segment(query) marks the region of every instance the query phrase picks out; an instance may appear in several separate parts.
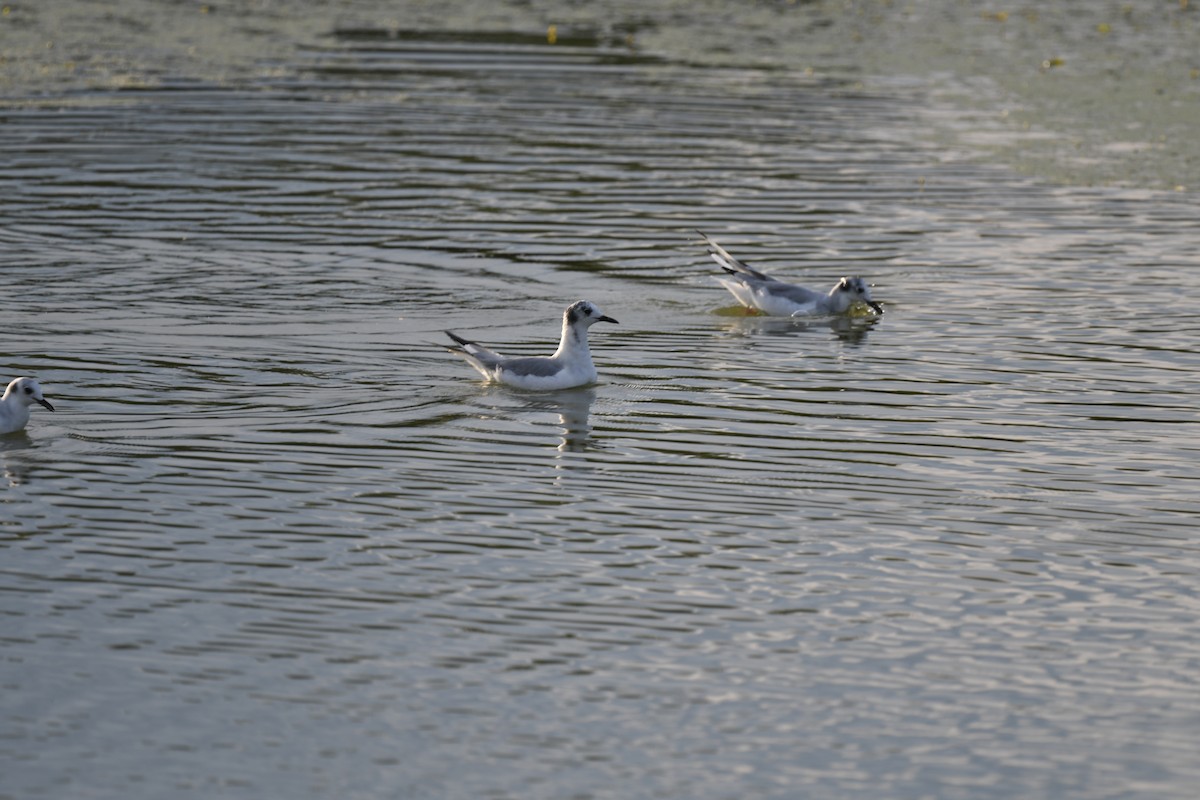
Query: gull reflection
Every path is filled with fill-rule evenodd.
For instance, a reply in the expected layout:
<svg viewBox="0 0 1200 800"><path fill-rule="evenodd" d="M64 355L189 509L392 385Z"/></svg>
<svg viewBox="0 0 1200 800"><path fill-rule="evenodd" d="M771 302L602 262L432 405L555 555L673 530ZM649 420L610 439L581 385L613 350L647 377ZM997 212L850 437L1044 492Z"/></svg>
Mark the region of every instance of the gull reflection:
<svg viewBox="0 0 1200 800"><path fill-rule="evenodd" d="M596 392L588 387L569 393L573 396L564 399L560 410L561 440L558 448L559 452L581 452L587 449L591 433L590 418L591 407L596 397Z"/></svg>
<svg viewBox="0 0 1200 800"><path fill-rule="evenodd" d="M596 398L596 391L591 386L539 394L536 398L529 398L525 403L525 409L556 412L559 416L561 438L557 448L559 452L582 452L588 450L591 431L590 420L591 407Z"/></svg>
<svg viewBox="0 0 1200 800"><path fill-rule="evenodd" d="M0 465L2 469L4 482L11 488L21 485L27 482L29 471L29 465L18 459L11 459L7 457L8 453L13 453L33 447L34 443L25 430L19 431L0 436Z"/></svg>
<svg viewBox="0 0 1200 800"><path fill-rule="evenodd" d="M745 315L740 312L736 315L721 315L724 329L731 336L783 335L829 330L842 341L855 345L864 343L871 330L882 321L882 317L875 315L845 315L816 318L780 317Z"/></svg>

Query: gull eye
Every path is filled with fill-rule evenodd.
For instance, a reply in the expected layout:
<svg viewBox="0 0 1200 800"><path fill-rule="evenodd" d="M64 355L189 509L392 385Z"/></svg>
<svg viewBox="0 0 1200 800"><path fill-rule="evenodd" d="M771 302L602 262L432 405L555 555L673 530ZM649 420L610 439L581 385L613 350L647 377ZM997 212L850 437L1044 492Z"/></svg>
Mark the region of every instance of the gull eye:
<svg viewBox="0 0 1200 800"><path fill-rule="evenodd" d="M31 394L33 393L33 389L29 386L24 386L24 390L26 394Z"/></svg>

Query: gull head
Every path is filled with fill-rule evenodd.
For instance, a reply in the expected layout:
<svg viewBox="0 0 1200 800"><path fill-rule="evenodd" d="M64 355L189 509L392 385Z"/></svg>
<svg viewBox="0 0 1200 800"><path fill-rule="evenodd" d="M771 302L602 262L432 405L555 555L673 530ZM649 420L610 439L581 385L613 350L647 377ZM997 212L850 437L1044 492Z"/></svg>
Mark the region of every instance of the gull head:
<svg viewBox="0 0 1200 800"><path fill-rule="evenodd" d="M36 379L28 377L19 377L10 382L0 402L17 402L27 407L36 402L49 410L54 411L53 406L44 397L40 385Z"/></svg>
<svg viewBox="0 0 1200 800"><path fill-rule="evenodd" d="M580 325L586 328L597 322L606 322L619 324L617 320L602 314L596 305L588 301L578 301L567 308L564 313L564 320L568 326L573 327Z"/></svg>
<svg viewBox="0 0 1200 800"><path fill-rule="evenodd" d="M872 299L869 287L864 280L858 277L843 277L836 286L832 293L844 299L839 305L847 309L857 302L862 302L869 306L877 313L882 314L883 310L882 306Z"/></svg>

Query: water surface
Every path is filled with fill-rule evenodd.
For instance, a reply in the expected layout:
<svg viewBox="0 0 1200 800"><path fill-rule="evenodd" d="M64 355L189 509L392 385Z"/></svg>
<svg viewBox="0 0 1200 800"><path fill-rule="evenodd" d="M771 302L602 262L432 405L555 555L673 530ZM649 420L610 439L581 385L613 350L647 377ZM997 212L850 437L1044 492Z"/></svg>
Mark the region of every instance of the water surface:
<svg viewBox="0 0 1200 800"><path fill-rule="evenodd" d="M3 797L1056 797L1188 797L1200 773L1195 763L1198 459L1194 193L1151 186L1092 186L1017 170L971 143L978 120L923 79L694 60L628 42L641 28L509 29L412 30L344 21L293 50L272 70L226 82L172 78L13 100L0 113L9 147L0 163L9 374L37 374L57 408L1 442ZM591 331L601 384L547 395L489 387L443 347L448 328L520 355L552 351L563 306L585 297L622 322ZM860 273L888 310L881 318L799 321L747 317L717 285L696 228L765 271L818 287Z"/></svg>

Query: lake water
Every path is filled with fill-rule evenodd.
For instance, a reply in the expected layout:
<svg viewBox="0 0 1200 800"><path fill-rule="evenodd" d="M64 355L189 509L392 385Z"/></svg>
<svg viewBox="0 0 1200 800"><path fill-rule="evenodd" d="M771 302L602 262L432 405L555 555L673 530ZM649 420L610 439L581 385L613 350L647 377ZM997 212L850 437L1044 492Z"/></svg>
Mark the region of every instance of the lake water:
<svg viewBox="0 0 1200 800"><path fill-rule="evenodd" d="M290 2L242 10L129 2L123 14L67 3L7 10L0 164L6 377L37 375L55 407L0 443L0 798L1189 798L1199 778L1200 456L1196 144L1176 135L1198 123L1194 7L1096 17L1085 2L1003 20L945 2L915 11L882 4L603 4L561 13L515 3L382 4L323 16ZM488 386L445 348L447 328L515 354L549 354L566 304L586 297L621 322L591 330L600 384L546 395ZM769 273L817 287L862 274L887 310L883 317L803 322L746 316L716 282L696 228ZM1106 81L1133 95L1158 74L1161 90L1097 115L1087 93ZM947 25L961 35L951 53L930 50Z"/></svg>

